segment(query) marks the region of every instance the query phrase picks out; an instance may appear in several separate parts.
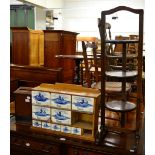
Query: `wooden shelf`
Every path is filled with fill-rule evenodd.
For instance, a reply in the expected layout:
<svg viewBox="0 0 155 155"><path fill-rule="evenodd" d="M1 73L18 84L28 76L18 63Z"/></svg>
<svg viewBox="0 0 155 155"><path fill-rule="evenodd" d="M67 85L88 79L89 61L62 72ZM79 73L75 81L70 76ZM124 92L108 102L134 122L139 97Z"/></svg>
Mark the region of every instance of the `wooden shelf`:
<svg viewBox="0 0 155 155"><path fill-rule="evenodd" d="M107 71L105 72L106 76L118 78L133 78L137 76L138 75L137 71L125 71L127 72L123 71Z"/></svg>
<svg viewBox="0 0 155 155"><path fill-rule="evenodd" d="M136 107L137 106L133 103L128 101L114 100L113 101L107 102L105 104L107 109L108 109L118 112L126 112L134 110Z"/></svg>
<svg viewBox="0 0 155 155"><path fill-rule="evenodd" d="M73 123L72 126L77 127L79 127L85 129L92 130L93 126L92 122L80 121Z"/></svg>
<svg viewBox="0 0 155 155"><path fill-rule="evenodd" d="M117 53L119 52L115 53L109 55L109 54L105 56L108 58L122 58L123 56L121 52ZM137 58L137 54L127 54L126 57L128 59L130 59Z"/></svg>
<svg viewBox="0 0 155 155"><path fill-rule="evenodd" d="M138 43L140 41L136 40L107 40L104 42L108 43L119 44L123 44L134 43Z"/></svg>
<svg viewBox="0 0 155 155"><path fill-rule="evenodd" d="M55 131L42 128L39 128L37 127L32 126L30 127L33 133L34 130L35 132L42 133L55 136L55 135L62 136L64 137L62 138L74 138L84 140L93 142L94 140L95 142L95 138L91 136L93 135L92 134L86 133L82 135L71 134L69 133L64 133L59 131Z"/></svg>

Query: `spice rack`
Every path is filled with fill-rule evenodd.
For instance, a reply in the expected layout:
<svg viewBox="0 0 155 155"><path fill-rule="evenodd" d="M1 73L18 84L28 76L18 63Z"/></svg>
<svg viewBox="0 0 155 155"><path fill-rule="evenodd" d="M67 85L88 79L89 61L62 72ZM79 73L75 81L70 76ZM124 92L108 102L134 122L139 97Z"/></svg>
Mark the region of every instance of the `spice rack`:
<svg viewBox="0 0 155 155"><path fill-rule="evenodd" d="M95 137L98 129L98 119L100 96L100 91L96 89L86 88L77 85L71 84L55 83L57 84L41 84L40 86L33 88L32 93L32 129L38 130L44 132L51 134L55 134L60 135L66 137L71 137L91 141L95 141Z"/></svg>

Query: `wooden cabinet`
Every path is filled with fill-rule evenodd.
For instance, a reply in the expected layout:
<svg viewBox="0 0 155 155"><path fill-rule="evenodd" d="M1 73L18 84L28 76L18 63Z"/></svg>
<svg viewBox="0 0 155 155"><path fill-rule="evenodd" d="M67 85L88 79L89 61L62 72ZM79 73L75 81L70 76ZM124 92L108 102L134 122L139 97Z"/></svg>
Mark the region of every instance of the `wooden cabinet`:
<svg viewBox="0 0 155 155"><path fill-rule="evenodd" d="M75 64L74 60L66 59L61 59L55 58L55 55L62 55L60 54L66 55L70 55L75 54L76 50L76 37L77 33L73 32L66 31L60 30L44 30L44 66L46 67L57 68L61 67L63 68L63 72L62 76L63 82L68 83L73 83L74 75L75 71L74 70Z"/></svg>
<svg viewBox="0 0 155 155"><path fill-rule="evenodd" d="M74 147L73 148L71 147L67 149L67 155L117 155L115 154L100 152L91 151L88 149L89 150L85 149L82 149Z"/></svg>
<svg viewBox="0 0 155 155"><path fill-rule="evenodd" d="M24 65L28 65L39 66L44 64L44 34L42 30L32 30L26 27L12 27L12 55L11 62L15 64Z"/></svg>
<svg viewBox="0 0 155 155"><path fill-rule="evenodd" d="M101 143L103 144L97 145L93 142L83 141L85 140L80 140L72 138L67 138L61 135L58 135L46 133L46 134L39 131L33 131L30 124L22 123L21 122L15 123L13 119L12 118L10 129L11 129L10 134L10 155L41 155L142 155L142 151L138 152L130 151L135 142L132 134L127 136L124 134L121 136L115 136L118 134L111 135L110 137L110 133L107 137L106 140ZM119 139L116 138L118 137Z"/></svg>
<svg viewBox="0 0 155 155"><path fill-rule="evenodd" d="M35 139L27 137L13 136L13 138L12 136L10 140L11 142L11 155L19 155L17 154L32 155L60 155L60 150L59 145L51 143L46 143L37 139Z"/></svg>

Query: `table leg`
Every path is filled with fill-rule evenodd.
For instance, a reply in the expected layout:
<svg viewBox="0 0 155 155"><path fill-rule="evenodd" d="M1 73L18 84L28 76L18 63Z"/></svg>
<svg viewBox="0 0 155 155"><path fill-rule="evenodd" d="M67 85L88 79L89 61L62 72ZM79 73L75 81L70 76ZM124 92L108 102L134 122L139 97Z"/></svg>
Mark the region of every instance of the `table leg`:
<svg viewBox="0 0 155 155"><path fill-rule="evenodd" d="M125 125L125 113L123 111L121 114L121 127L124 127Z"/></svg>
<svg viewBox="0 0 155 155"><path fill-rule="evenodd" d="M81 64L81 60L77 59L74 61L76 62L75 73L74 83L79 84L81 84L81 79L80 75L81 71L80 64Z"/></svg>

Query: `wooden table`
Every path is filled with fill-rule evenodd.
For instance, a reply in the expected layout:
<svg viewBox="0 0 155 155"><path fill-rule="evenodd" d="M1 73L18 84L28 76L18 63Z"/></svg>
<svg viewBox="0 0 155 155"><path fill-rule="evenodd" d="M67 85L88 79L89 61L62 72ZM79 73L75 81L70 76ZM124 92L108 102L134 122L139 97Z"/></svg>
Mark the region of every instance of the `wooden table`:
<svg viewBox="0 0 155 155"><path fill-rule="evenodd" d="M79 55L55 55L55 58L64 59L71 59L75 60L76 66L75 70L75 74L74 83L79 84L81 84L81 80L80 76L81 70L81 66L80 68L81 63L84 59L84 58L82 54L77 54ZM88 55L88 59L90 60L94 58L93 55Z"/></svg>

